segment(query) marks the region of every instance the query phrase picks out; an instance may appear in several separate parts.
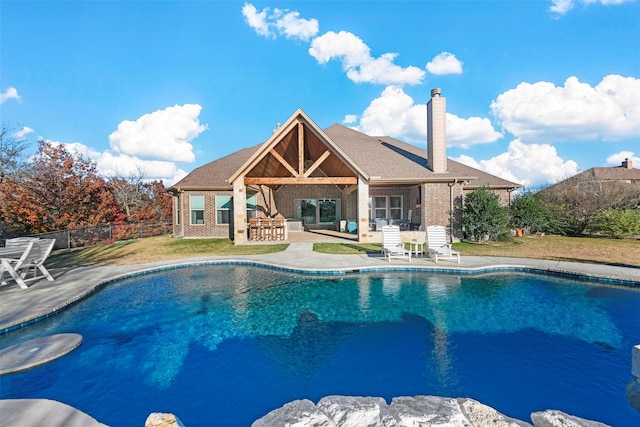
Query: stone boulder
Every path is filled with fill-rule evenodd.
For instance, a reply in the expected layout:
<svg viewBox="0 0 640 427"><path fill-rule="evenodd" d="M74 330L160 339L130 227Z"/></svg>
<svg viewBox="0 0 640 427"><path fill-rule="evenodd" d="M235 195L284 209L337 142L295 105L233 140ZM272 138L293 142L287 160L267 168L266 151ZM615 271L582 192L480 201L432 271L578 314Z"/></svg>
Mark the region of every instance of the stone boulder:
<svg viewBox="0 0 640 427"><path fill-rule="evenodd" d="M567 414L558 410L548 410L541 412L535 412L531 414L531 418L535 427L608 427L608 425L595 421L588 420Z"/></svg>
<svg viewBox="0 0 640 427"><path fill-rule="evenodd" d="M334 427L336 424L323 412L318 409L314 403L309 400L297 400L287 403L282 407L272 411L252 424L252 427L272 427L279 426L302 427Z"/></svg>
<svg viewBox="0 0 640 427"><path fill-rule="evenodd" d="M384 399L377 397L327 396L319 401L317 405L308 400L291 402L269 413L253 423L251 427L274 427L278 426L319 427L407 427L419 426L512 427L532 426L528 423L507 417L495 410L472 399L459 399L431 396L395 397L389 406Z"/></svg>
<svg viewBox="0 0 640 427"><path fill-rule="evenodd" d="M151 413L148 417L145 423L145 427L185 427L181 422L174 414L168 413Z"/></svg>

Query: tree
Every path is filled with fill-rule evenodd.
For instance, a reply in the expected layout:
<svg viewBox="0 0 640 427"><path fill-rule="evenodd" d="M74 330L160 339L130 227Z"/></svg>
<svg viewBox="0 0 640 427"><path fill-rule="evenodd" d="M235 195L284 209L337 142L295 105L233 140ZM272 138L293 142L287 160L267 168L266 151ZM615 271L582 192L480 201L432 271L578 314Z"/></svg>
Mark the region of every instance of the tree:
<svg viewBox="0 0 640 427"><path fill-rule="evenodd" d="M108 190L106 183L98 174L95 163L85 159L79 154L71 154L64 146L40 140L38 151L34 158L19 179L14 182L5 183L5 202L0 208L0 216L24 233L31 233L106 224L118 220L119 210L114 197Z"/></svg>
<svg viewBox="0 0 640 427"><path fill-rule="evenodd" d="M622 210L614 209L603 209L596 214L589 226L588 231L613 238L621 238L627 236L636 236L640 235L640 209L626 209Z"/></svg>
<svg viewBox="0 0 640 427"><path fill-rule="evenodd" d="M547 213L544 207L538 201L532 192L524 192L515 196L511 202L509 209L509 217L511 225L515 228L519 229L523 229L527 228L530 232L546 231L547 222Z"/></svg>
<svg viewBox="0 0 640 427"><path fill-rule="evenodd" d="M146 181L142 170L138 169L136 173L130 174L128 178L118 176L110 179L108 185L110 190L113 194L121 210L124 212L126 221L132 222L151 221L170 221L172 216L171 202L172 198L161 181Z"/></svg>
<svg viewBox="0 0 640 427"><path fill-rule="evenodd" d="M27 147L27 141L23 138L17 138L10 135L10 130L6 124L3 124L0 130L0 183L9 178L18 174L23 167L24 166L23 155Z"/></svg>
<svg viewBox="0 0 640 427"><path fill-rule="evenodd" d="M575 179L569 179L537 193L536 197L551 215L554 222L567 234L579 235L585 232L596 215L603 209L631 209L640 207L640 185L617 181L608 181L596 180L582 181Z"/></svg>
<svg viewBox="0 0 640 427"><path fill-rule="evenodd" d="M500 204L499 197L487 187L482 187L466 195L462 211L462 222L464 232L473 240L481 242L486 238L493 240L506 233L509 220L508 215L508 208Z"/></svg>

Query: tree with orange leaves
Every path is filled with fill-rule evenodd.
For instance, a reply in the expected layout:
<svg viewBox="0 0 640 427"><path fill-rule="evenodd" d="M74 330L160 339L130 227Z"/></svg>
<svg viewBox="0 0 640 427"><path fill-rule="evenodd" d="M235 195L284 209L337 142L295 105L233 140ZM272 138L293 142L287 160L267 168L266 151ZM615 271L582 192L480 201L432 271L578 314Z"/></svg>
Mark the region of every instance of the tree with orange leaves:
<svg viewBox="0 0 640 427"><path fill-rule="evenodd" d="M33 233L106 224L123 220L123 216L118 207L112 194L107 187L105 180L99 176L94 162L83 158L80 154L72 154L62 145L40 140L38 151L24 173L14 179L3 182L0 191L3 201L0 207L0 218L23 233Z"/></svg>

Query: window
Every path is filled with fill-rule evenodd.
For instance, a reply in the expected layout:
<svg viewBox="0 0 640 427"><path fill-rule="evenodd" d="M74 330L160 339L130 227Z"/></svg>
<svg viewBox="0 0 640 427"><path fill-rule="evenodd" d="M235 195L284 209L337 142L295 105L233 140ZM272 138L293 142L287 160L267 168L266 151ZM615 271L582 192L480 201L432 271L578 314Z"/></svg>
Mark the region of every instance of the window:
<svg viewBox="0 0 640 427"><path fill-rule="evenodd" d="M231 195L216 195L216 224L230 224L231 200Z"/></svg>
<svg viewBox="0 0 640 427"><path fill-rule="evenodd" d="M389 218L394 219L402 219L402 196L389 196Z"/></svg>
<svg viewBox="0 0 640 427"><path fill-rule="evenodd" d="M247 219L249 218L253 218L257 217L257 195L255 194L248 197L247 196L246 205L246 213Z"/></svg>
<svg viewBox="0 0 640 427"><path fill-rule="evenodd" d="M189 206L190 204L190 216L192 225L199 225L204 224L205 195L190 195Z"/></svg>
<svg viewBox="0 0 640 427"><path fill-rule="evenodd" d="M175 223L178 225L182 224L181 223L181 204L182 198L181 194L178 194L175 198L175 208L176 214Z"/></svg>
<svg viewBox="0 0 640 427"><path fill-rule="evenodd" d="M379 218L384 219L388 218L387 209L387 196L375 196L374 199L374 218Z"/></svg>
<svg viewBox="0 0 640 427"><path fill-rule="evenodd" d="M376 196L369 200L370 206L370 216L372 220L378 219L395 220L399 220L403 218L402 196ZM371 202L373 202L373 206L371 206Z"/></svg>

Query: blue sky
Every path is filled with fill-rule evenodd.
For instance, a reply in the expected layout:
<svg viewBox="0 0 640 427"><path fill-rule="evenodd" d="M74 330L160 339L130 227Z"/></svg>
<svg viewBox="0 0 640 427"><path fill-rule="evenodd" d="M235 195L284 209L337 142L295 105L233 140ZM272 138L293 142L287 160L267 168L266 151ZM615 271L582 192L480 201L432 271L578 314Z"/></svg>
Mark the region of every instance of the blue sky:
<svg viewBox="0 0 640 427"><path fill-rule="evenodd" d="M371 135L388 135L426 148L426 106L432 88L439 87L447 100L447 156L535 189L595 166L615 166L628 157L640 166L640 1L631 0L441 1L22 1L0 1L0 116L16 137L27 138L33 150L38 139L61 143L95 160L104 176L138 173L172 184L195 168L235 151L267 140L274 128L301 107L322 129L339 122Z"/></svg>

